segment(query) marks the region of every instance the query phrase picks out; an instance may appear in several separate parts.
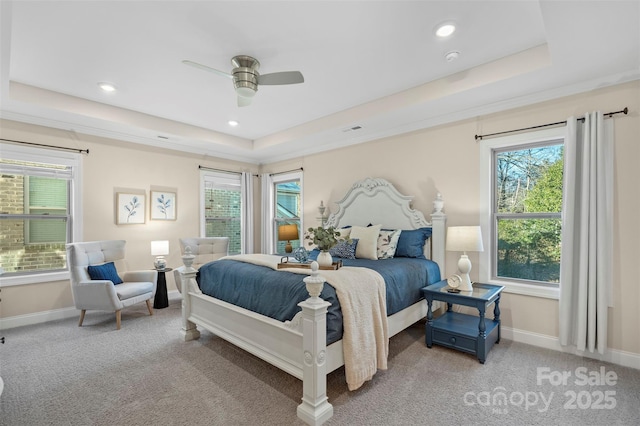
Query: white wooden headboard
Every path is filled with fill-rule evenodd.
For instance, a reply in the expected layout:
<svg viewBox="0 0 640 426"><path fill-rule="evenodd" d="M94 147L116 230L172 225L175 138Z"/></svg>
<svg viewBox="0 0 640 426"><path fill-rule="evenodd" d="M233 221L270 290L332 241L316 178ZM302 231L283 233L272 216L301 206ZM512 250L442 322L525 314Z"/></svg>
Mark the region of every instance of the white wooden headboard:
<svg viewBox="0 0 640 426"><path fill-rule="evenodd" d="M324 227L365 226L372 224L381 224L384 229L415 229L426 227L432 227L431 250L431 259L438 263L442 275L445 271L445 232L446 216L442 211L442 203L439 199L438 209L431 214L431 222L427 221L423 213L411 208L412 196L402 195L390 182L382 178L367 178L353 184L343 199L337 202L337 210L328 217Z"/></svg>

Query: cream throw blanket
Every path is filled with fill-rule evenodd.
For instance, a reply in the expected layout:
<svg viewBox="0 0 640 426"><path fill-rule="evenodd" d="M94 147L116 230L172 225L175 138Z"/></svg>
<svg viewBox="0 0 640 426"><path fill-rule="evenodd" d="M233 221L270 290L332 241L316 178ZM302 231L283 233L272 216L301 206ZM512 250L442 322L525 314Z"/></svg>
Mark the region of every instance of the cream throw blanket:
<svg viewBox="0 0 640 426"><path fill-rule="evenodd" d="M349 390L355 390L362 386L366 381L371 380L377 369L386 370L388 354L388 327L386 311L386 292L384 280L377 272L366 268L348 267L343 267L338 270L321 270L320 274L328 283L334 287L341 306L343 318L343 337L342 341L345 366L346 379ZM280 256L260 254L232 255L224 258L269 267L278 271L277 265L280 260ZM281 271L310 275L310 269L297 268L288 268Z"/></svg>

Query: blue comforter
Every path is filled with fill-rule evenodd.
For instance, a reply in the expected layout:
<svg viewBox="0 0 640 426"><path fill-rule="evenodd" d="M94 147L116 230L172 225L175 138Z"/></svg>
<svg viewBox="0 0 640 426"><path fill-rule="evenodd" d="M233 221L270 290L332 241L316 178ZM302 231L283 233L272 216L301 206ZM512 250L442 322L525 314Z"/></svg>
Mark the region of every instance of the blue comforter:
<svg viewBox="0 0 640 426"><path fill-rule="evenodd" d="M281 321L291 320L300 309L297 304L309 297L303 281L304 275L293 273L229 259L222 259L203 265L198 272L197 281L203 293L216 298ZM420 289L425 286L440 281L439 266L430 260L399 257L385 260L343 259L343 266L365 267L375 270L383 277L386 284L387 315L391 315L413 304L423 298ZM320 297L330 303L327 314L327 344L332 343L342 338L342 314L334 288L326 283Z"/></svg>

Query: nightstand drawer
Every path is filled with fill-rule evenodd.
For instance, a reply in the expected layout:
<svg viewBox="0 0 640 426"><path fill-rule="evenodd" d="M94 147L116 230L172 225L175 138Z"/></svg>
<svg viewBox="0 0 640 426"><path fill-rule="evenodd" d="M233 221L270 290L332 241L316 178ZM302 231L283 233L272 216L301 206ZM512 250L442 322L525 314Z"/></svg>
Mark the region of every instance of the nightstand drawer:
<svg viewBox="0 0 640 426"><path fill-rule="evenodd" d="M475 354L476 352L477 338L472 338L447 331L434 329L433 332L433 342L440 345L449 347L463 351Z"/></svg>

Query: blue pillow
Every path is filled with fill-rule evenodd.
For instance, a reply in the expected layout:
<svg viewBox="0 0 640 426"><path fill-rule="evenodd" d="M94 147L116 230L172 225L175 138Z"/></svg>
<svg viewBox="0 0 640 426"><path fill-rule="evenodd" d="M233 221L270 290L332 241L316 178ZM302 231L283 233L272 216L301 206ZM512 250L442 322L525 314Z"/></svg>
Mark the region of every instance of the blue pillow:
<svg viewBox="0 0 640 426"><path fill-rule="evenodd" d="M432 234L431 228L421 228L414 230L402 230L397 244L397 248L394 257L425 258L423 249L425 242Z"/></svg>
<svg viewBox="0 0 640 426"><path fill-rule="evenodd" d="M101 265L88 265L88 271L89 275L92 280L107 280L112 281L114 285L120 284L124 282L119 276L113 262L109 262Z"/></svg>
<svg viewBox="0 0 640 426"><path fill-rule="evenodd" d="M354 259L356 258L355 254L358 241L358 239L351 239L350 243L346 241L341 241L329 250L329 252L332 257L337 257L347 259Z"/></svg>

